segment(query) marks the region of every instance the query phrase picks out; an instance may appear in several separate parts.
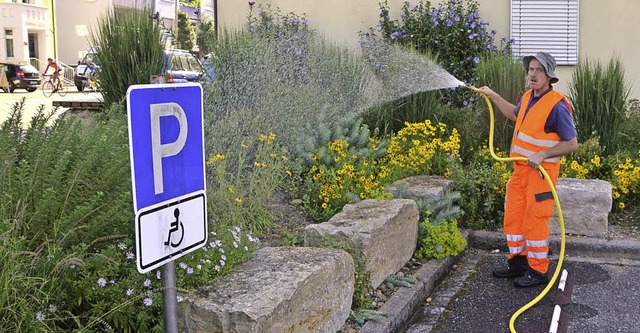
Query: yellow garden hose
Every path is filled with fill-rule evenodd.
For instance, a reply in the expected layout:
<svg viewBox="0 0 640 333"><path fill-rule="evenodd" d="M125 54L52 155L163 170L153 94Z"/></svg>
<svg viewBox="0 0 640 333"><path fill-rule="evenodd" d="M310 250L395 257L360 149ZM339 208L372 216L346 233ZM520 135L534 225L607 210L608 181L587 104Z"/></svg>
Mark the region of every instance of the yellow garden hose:
<svg viewBox="0 0 640 333"><path fill-rule="evenodd" d="M558 197L554 186L546 170L539 164L538 168L550 186L558 213L560 225L561 243L559 258L557 267L552 277L546 287L538 296L515 312L511 317L509 324L510 332L516 333L514 325L517 317L541 300L553 286L560 272L564 258L565 248L565 232L563 215ZM490 126L489 147L491 155L495 160L503 162L524 161L528 160L525 157L505 158L500 157L495 154L493 146L494 130L494 113L492 104L487 96L476 88L472 86L466 86L483 97L487 104L490 114Z"/></svg>

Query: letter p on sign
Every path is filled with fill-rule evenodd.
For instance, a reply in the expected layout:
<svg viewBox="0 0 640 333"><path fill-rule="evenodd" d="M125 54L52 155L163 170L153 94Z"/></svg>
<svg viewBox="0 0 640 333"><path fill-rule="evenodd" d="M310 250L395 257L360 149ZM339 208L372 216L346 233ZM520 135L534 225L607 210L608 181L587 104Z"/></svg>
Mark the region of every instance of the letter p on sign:
<svg viewBox="0 0 640 333"><path fill-rule="evenodd" d="M186 115L181 106L172 102L172 103L150 104L151 120L151 130L152 142L151 140L152 149L154 184L155 195L164 192L162 168L162 158L178 154L184 147L188 133L188 125ZM161 144L161 131L160 118L164 116L172 116L176 118L179 124L179 132L177 140L171 143Z"/></svg>

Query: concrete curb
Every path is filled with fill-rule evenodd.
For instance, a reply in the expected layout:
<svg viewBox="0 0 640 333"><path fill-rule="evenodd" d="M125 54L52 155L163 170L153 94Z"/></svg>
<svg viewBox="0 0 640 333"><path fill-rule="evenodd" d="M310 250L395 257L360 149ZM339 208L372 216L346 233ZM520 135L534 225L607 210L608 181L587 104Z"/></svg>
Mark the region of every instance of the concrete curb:
<svg viewBox="0 0 640 333"><path fill-rule="evenodd" d="M571 236L567 236L566 241L565 254L569 256L583 257L606 258L640 260L640 242L635 241L615 240L611 240ZM499 232L477 231L472 231L469 236L469 246L476 248L489 250L496 249L503 251L507 251L506 242L503 233ZM550 247L555 255L559 255L560 243L560 235L552 235L550 239Z"/></svg>
<svg viewBox="0 0 640 333"><path fill-rule="evenodd" d="M380 321L367 321L358 331L358 333L384 333L395 332L405 325L418 308L433 291L438 284L446 277L451 267L460 260L461 254L459 256L430 261L423 265L415 274L418 281L409 288L399 288L383 305L378 311L387 315L385 319Z"/></svg>
<svg viewBox="0 0 640 333"><path fill-rule="evenodd" d="M384 333L395 332L402 328L443 279L448 275L452 266L459 262L465 251L458 255L459 256L429 261L416 272L418 282L409 288L399 288L378 311L386 314L385 319L380 321L369 321L359 329L357 333ZM634 241L610 240L567 236L565 252L567 256L640 260L640 242ZM467 238L470 247L488 250L499 249L503 251L507 251L506 243L502 232L475 231L469 231ZM560 236L552 235L550 241L550 246L556 254L560 251ZM467 236L467 231L462 233Z"/></svg>

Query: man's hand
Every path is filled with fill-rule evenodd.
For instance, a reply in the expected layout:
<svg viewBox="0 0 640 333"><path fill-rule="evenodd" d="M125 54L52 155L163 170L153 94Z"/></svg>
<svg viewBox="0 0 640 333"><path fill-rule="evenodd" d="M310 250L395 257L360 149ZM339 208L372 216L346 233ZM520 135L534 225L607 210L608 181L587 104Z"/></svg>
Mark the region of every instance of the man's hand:
<svg viewBox="0 0 640 333"><path fill-rule="evenodd" d="M496 93L491 89L487 86L482 86L484 87L477 88L477 91L485 95L489 98L492 99L492 97L496 95Z"/></svg>

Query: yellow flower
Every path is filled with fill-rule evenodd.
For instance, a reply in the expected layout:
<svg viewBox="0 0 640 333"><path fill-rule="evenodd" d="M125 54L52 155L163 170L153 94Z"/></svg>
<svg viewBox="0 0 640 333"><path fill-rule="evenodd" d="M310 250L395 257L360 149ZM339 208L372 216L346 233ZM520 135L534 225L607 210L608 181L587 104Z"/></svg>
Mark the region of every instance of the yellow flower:
<svg viewBox="0 0 640 333"><path fill-rule="evenodd" d="M242 199L238 197L236 197L235 200L237 203L242 203Z"/></svg>
<svg viewBox="0 0 640 333"><path fill-rule="evenodd" d="M621 201L618 205L618 206L620 209L624 209L625 208L625 204L622 202Z"/></svg>
<svg viewBox="0 0 640 333"><path fill-rule="evenodd" d="M233 194L234 192L234 190L232 186L229 186L228 189L229 192Z"/></svg>

